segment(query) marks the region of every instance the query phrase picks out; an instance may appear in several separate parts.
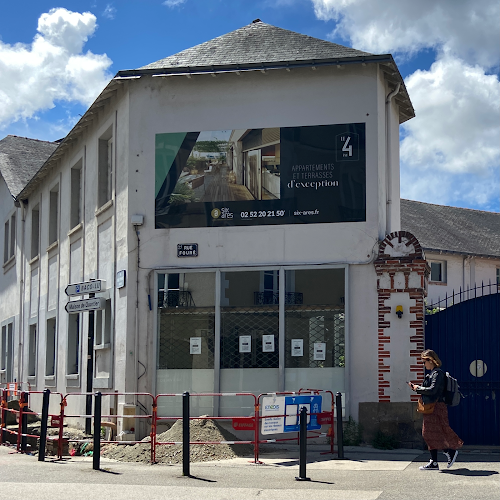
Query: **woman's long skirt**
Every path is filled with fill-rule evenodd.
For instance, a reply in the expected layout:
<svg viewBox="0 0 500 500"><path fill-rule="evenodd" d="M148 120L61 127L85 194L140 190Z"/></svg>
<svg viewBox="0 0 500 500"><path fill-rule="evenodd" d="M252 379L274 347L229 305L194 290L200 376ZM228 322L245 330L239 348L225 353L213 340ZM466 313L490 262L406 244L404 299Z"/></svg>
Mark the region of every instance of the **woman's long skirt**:
<svg viewBox="0 0 500 500"><path fill-rule="evenodd" d="M448 410L446 404L439 401L435 406L434 412L430 414L423 414L423 420L422 435L427 445L429 450L434 449L443 450L450 449L455 450L461 448L464 443L450 427L448 417Z"/></svg>

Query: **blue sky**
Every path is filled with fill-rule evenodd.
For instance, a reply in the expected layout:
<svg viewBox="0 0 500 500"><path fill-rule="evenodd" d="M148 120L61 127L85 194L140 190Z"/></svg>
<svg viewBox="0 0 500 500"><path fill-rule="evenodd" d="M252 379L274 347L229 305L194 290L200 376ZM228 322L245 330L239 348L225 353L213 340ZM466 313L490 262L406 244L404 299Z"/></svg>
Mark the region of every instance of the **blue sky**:
<svg viewBox="0 0 500 500"><path fill-rule="evenodd" d="M409 199L500 212L500 94L499 69L500 3L496 0L350 0L119 0L112 1L82 0L66 1L26 0L22 2L2 2L0 22L0 137L11 134L53 141L65 136L112 76L119 70L139 67L241 27L258 18L270 24L374 53L393 53L408 88L417 116L401 127L401 196Z"/></svg>

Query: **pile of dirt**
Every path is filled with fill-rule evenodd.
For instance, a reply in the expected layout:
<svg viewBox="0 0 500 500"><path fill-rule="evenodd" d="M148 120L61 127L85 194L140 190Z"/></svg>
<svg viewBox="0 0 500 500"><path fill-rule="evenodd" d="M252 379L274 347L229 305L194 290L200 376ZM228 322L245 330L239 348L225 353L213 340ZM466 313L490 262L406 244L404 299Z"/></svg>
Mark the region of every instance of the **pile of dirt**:
<svg viewBox="0 0 500 500"><path fill-rule="evenodd" d="M191 444L190 449L190 462L203 462L229 459L241 456L253 456L253 446L244 444L240 445L216 444L212 445L200 444ZM101 452L102 456L120 461L150 463L151 456L150 438L145 438L142 443L131 445L119 445L111 444L103 446ZM224 429L215 421L208 419L192 420L190 424L190 442L196 441L209 442L232 441L239 441L234 435ZM158 445L156 449L156 459L157 463L174 464L182 463L182 444L176 445ZM177 420L171 428L162 434L157 435L156 442L182 442L182 420Z"/></svg>

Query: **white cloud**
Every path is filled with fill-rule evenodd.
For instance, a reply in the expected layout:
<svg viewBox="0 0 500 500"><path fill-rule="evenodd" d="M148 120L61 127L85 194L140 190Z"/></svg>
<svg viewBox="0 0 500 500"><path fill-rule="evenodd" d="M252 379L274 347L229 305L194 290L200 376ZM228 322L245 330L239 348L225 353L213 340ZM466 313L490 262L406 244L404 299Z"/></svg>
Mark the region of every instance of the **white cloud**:
<svg viewBox="0 0 500 500"><path fill-rule="evenodd" d="M496 75L486 75L480 66L472 66L450 55L441 55L428 71L417 71L405 80L417 116L403 125L404 137L401 142L401 197L429 202L469 207L498 211L500 195L500 83Z"/></svg>
<svg viewBox="0 0 500 500"><path fill-rule="evenodd" d="M417 116L403 125L401 147L401 193L403 197L431 202L444 203L498 210L500 167L500 86L498 75L488 73L497 70L500 60L500 22L500 3L496 0L418 0L312 0L317 18L337 21L333 34L350 41L353 47L375 53L394 53L410 57L419 51L431 48L436 51L437 58L428 71L418 70L408 77L405 82Z"/></svg>
<svg viewBox="0 0 500 500"><path fill-rule="evenodd" d="M88 106L104 87L111 77L107 72L112 62L105 54L100 55L90 52L82 53L83 46L96 29L96 17L88 12L82 14L59 8L39 16L38 31L31 45L19 44L11 45L0 42L0 73L2 77L0 81L0 126L5 126L17 120L31 118L39 111L54 108L56 100L69 101L77 101Z"/></svg>
<svg viewBox="0 0 500 500"><path fill-rule="evenodd" d="M163 6L164 5L170 8L173 8L182 4L186 2L186 0L167 0L163 2Z"/></svg>
<svg viewBox="0 0 500 500"><path fill-rule="evenodd" d="M416 71L405 82L416 112L416 117L403 125L407 135L401 142L401 160L408 167L418 168L422 170L433 169L461 173L483 173L492 166L500 163L500 90L500 83L496 75L486 75L481 67L469 65L452 56L444 55L434 62L429 71Z"/></svg>
<svg viewBox="0 0 500 500"><path fill-rule="evenodd" d="M436 171L424 173L417 169L403 169L401 173L401 197L403 198L438 204L475 208L491 211L499 211L500 181L500 173L498 168L491 168L481 174L453 173L441 171Z"/></svg>
<svg viewBox="0 0 500 500"><path fill-rule="evenodd" d="M105 17L111 20L112 20L115 18L116 12L116 8L111 5L112 4L107 4L105 9L102 14Z"/></svg>
<svg viewBox="0 0 500 500"><path fill-rule="evenodd" d="M398 52L407 52L414 53L426 47L437 47L453 53L467 62L489 67L498 65L500 50L499 40L500 36L500 3L496 0L418 0L311 0L314 6L316 16L320 19L338 21L334 33L352 42L354 48L375 53Z"/></svg>

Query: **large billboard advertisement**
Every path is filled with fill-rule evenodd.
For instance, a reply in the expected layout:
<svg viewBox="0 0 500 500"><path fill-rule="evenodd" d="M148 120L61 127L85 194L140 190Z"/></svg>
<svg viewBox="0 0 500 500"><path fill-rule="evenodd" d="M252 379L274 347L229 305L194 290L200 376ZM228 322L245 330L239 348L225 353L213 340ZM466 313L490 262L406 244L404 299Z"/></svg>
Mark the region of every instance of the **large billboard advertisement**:
<svg viewBox="0 0 500 500"><path fill-rule="evenodd" d="M155 134L155 228L239 226L279 224L354 222L366 220L366 170L365 123L328 125Z"/></svg>

